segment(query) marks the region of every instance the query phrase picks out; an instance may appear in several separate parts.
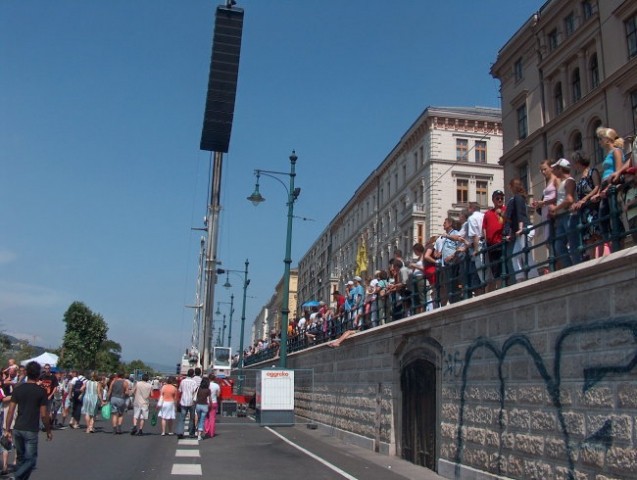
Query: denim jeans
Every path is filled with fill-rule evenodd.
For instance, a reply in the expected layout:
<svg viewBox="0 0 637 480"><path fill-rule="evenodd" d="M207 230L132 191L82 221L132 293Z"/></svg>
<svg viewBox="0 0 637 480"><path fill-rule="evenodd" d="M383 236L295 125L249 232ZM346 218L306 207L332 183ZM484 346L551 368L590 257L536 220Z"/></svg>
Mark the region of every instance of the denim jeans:
<svg viewBox="0 0 637 480"><path fill-rule="evenodd" d="M205 405L197 404L196 407L196 412L198 421L197 424L197 430L201 432L205 431L204 430L204 427L205 419L207 415L209 410L209 407L206 403Z"/></svg>
<svg viewBox="0 0 637 480"><path fill-rule="evenodd" d="M175 433L178 435L184 435L185 419L188 413L190 413L190 417L189 434L194 437L195 431L195 406L194 404L190 406L185 406L181 405L179 413L178 411L176 417Z"/></svg>
<svg viewBox="0 0 637 480"><path fill-rule="evenodd" d="M554 245L555 249L555 258L561 263L563 267L569 267L573 265L569 251L568 245L569 227L569 221L570 215L562 214L555 219L555 241Z"/></svg>
<svg viewBox="0 0 637 480"><path fill-rule="evenodd" d="M23 480L27 480L30 476L32 471L36 465L37 460L38 440L38 432L25 431L21 430L13 430L13 440L16 450L16 470L14 475L16 479Z"/></svg>

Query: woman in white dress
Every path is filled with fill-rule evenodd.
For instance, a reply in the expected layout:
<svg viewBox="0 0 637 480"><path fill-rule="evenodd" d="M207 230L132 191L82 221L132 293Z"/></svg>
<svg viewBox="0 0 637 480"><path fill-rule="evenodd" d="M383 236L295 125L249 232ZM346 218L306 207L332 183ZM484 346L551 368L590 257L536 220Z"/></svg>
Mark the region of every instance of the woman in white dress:
<svg viewBox="0 0 637 480"><path fill-rule="evenodd" d="M176 379L172 376L168 378L168 382L160 389L160 399L158 403L158 415L161 419L161 436L169 435L173 435L173 422L176 416L176 412L175 408L178 392L176 385Z"/></svg>

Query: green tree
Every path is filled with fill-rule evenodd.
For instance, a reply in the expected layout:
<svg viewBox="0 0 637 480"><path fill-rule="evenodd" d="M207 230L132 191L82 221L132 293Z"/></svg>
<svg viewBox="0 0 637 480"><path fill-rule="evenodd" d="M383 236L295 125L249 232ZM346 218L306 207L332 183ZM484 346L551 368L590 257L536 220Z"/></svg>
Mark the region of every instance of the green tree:
<svg viewBox="0 0 637 480"><path fill-rule="evenodd" d="M155 375L155 373L153 369L145 364L142 360L134 360L129 363L123 365L123 370L133 375L137 369L144 373L148 373L151 377Z"/></svg>
<svg viewBox="0 0 637 480"><path fill-rule="evenodd" d="M95 369L108 374L115 373L121 370L120 363L122 349L120 344L114 341L107 339L102 343L98 352L97 352Z"/></svg>
<svg viewBox="0 0 637 480"><path fill-rule="evenodd" d="M12 345L11 341L6 334L0 332L0 366L5 367L8 363L8 359L10 358Z"/></svg>
<svg viewBox="0 0 637 480"><path fill-rule="evenodd" d="M77 368L83 370L95 369L97 356L101 346L107 338L108 327L102 316L93 312L84 303L76 301L71 304L65 313L63 320L66 324L66 331L63 339L62 350L63 354L60 363L63 368Z"/></svg>

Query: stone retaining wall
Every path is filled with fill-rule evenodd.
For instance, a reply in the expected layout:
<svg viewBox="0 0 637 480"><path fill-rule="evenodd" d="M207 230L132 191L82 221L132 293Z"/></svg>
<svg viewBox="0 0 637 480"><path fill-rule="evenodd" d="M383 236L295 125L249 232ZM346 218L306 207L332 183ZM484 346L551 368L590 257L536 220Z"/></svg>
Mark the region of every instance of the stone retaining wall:
<svg viewBox="0 0 637 480"><path fill-rule="evenodd" d="M357 334L335 349L322 345L289 355L288 368L314 370L313 388L297 391L297 413L330 427L344 437L350 434L358 443L387 454L402 455L403 394L400 380L403 369L416 359L424 359L436 366L437 472L448 478L497 478L605 480L637 478L637 246L614 255L437 310Z"/></svg>

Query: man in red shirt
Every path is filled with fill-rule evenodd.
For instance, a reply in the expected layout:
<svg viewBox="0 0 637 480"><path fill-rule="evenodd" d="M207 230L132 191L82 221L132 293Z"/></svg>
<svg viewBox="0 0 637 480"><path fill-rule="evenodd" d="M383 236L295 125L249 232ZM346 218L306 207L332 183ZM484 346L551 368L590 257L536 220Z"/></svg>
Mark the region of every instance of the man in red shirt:
<svg viewBox="0 0 637 480"><path fill-rule="evenodd" d="M503 253L502 234L505 221L505 216L504 193L500 190L495 190L492 195L493 207L486 211L484 215L482 229L488 250L488 258L490 269L492 276L487 286L487 293L501 287L502 266L502 262L501 258Z"/></svg>

